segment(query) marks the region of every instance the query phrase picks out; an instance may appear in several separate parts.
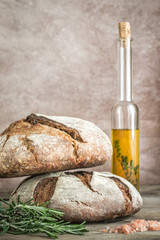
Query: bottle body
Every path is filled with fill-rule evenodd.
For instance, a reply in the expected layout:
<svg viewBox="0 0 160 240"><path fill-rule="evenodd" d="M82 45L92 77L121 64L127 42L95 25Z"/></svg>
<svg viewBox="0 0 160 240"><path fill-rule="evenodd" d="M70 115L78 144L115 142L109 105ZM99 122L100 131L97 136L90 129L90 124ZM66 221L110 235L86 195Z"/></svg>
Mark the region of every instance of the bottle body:
<svg viewBox="0 0 160 240"><path fill-rule="evenodd" d="M117 103L112 107L111 120L111 137L113 149L112 164L112 172L126 179L134 185L139 190L139 113L137 105L133 102L132 97L132 38L128 37L118 39L118 99ZM123 32L124 28L121 29Z"/></svg>
<svg viewBox="0 0 160 240"><path fill-rule="evenodd" d="M112 163L112 171L113 173L126 179L134 185L139 190L139 117L138 108L136 104L131 101L119 101L113 106L111 116L111 129L112 127L111 134L111 139L113 148Z"/></svg>

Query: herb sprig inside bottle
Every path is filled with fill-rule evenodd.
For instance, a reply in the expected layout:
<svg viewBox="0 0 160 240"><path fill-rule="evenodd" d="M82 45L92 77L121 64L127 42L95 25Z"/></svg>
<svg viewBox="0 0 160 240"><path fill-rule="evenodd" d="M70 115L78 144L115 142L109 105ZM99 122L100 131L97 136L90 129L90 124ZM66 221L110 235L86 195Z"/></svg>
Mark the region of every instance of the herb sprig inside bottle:
<svg viewBox="0 0 160 240"><path fill-rule="evenodd" d="M115 148L117 153L116 157L121 165L122 168L125 175L125 178L129 181L137 188L138 188L138 178L137 174L139 170L139 165L134 166L134 161L132 159L128 159L128 156L121 155L121 153L120 140L116 140L114 144L114 148Z"/></svg>

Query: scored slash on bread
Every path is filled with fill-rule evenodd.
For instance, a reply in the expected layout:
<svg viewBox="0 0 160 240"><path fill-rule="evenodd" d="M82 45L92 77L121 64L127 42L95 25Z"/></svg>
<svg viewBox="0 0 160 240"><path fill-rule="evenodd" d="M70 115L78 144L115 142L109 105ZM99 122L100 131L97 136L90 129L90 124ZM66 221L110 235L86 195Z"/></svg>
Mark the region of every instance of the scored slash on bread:
<svg viewBox="0 0 160 240"><path fill-rule="evenodd" d="M31 114L25 119L20 120L13 123L0 135L0 177L12 177L30 175L64 170L98 166L103 164L108 160L110 160L112 155L112 148L110 140L104 132L94 124L88 121L76 118L67 117L45 116L46 115Z"/></svg>
<svg viewBox="0 0 160 240"><path fill-rule="evenodd" d="M48 207L56 209L61 210L65 213L64 218L66 221L77 222L87 221L90 222L95 221L99 221L121 217L131 215L137 212L141 209L142 205L142 199L138 191L126 180L113 174L105 172L89 172L79 171L77 172L61 172L46 174L38 176L32 177L23 181L14 191L11 196L13 199L17 199L18 195L20 195L22 201L26 201L33 197L35 202L43 203L46 201L50 201Z"/></svg>

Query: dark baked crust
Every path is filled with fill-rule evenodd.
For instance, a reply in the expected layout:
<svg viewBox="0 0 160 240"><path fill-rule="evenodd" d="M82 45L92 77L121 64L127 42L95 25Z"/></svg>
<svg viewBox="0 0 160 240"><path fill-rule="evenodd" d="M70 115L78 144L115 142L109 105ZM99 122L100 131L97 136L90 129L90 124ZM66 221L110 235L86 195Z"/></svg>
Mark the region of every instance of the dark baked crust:
<svg viewBox="0 0 160 240"><path fill-rule="evenodd" d="M87 187L91 189L91 185L90 184L93 173L94 172L81 171L77 171L75 172L65 172L65 174L69 175L73 175L79 178L83 184L87 186Z"/></svg>
<svg viewBox="0 0 160 240"><path fill-rule="evenodd" d="M114 180L114 181L121 191L124 197L125 201L125 210L122 215L122 212L119 216L120 218L123 214L123 216L126 216L132 213L133 212L132 209L133 208L132 205L132 196L130 195L128 186L127 186L119 179L115 177L110 177L110 179Z"/></svg>
<svg viewBox="0 0 160 240"><path fill-rule="evenodd" d="M30 123L33 125L40 123L40 124L48 126L54 128L58 129L65 132L69 135L75 140L79 141L80 142L84 142L78 131L76 129L68 127L67 126L63 124L47 118L43 116L38 116L32 113L31 115L27 116L27 118L23 120Z"/></svg>
<svg viewBox="0 0 160 240"><path fill-rule="evenodd" d="M50 178L46 178L41 180L36 187L34 191L33 197L34 201L39 203L40 204L44 203L45 202L50 200L54 193L56 187L56 183L58 179L57 177L52 177Z"/></svg>

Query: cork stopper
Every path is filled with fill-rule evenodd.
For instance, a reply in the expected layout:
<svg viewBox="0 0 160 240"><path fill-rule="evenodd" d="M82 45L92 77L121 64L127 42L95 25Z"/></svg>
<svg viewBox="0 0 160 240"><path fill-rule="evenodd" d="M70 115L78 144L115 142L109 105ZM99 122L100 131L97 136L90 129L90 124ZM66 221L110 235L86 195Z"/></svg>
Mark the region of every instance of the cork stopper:
<svg viewBox="0 0 160 240"><path fill-rule="evenodd" d="M119 25L119 37L122 39L130 38L131 37L130 24L129 22L120 22Z"/></svg>
<svg viewBox="0 0 160 240"><path fill-rule="evenodd" d="M130 38L131 38L131 36L130 23L128 22L120 22L119 25L119 38L124 40L123 47L127 47L127 39Z"/></svg>

